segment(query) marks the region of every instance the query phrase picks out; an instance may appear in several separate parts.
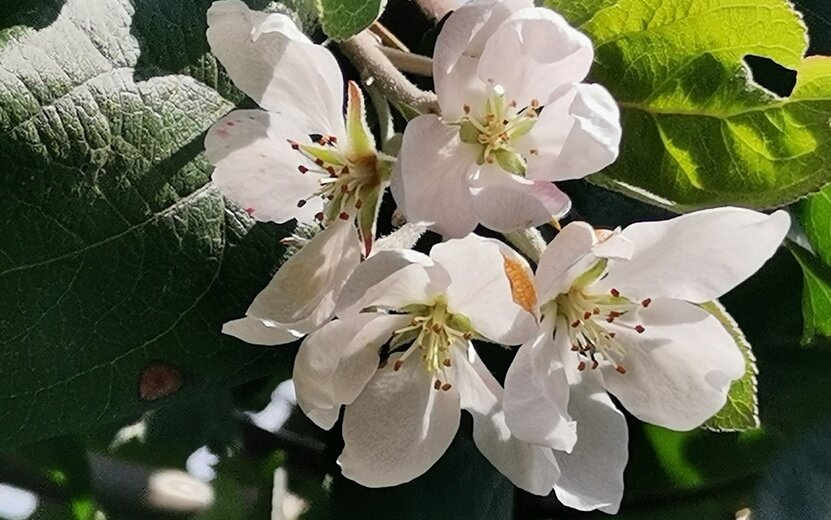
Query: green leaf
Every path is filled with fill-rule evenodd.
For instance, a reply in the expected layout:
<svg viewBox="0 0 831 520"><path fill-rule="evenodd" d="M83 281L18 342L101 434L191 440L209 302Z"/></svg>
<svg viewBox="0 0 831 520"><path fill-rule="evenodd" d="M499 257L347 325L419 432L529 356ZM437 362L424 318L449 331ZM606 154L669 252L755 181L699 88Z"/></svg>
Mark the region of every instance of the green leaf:
<svg viewBox="0 0 831 520"><path fill-rule="evenodd" d="M789 244L788 248L793 254L802 268L804 278L802 299L803 323L803 330L802 345L807 344L817 335L831 338L831 269L818 258L800 246L793 244Z"/></svg>
<svg viewBox="0 0 831 520"><path fill-rule="evenodd" d="M803 59L808 40L800 17L785 0L665 0L657 2L644 0L546 0L546 5L564 13L593 39L597 50L592 79L609 88L622 109L623 137L619 161L590 180L636 197L678 211L731 204L755 208L769 208L789 203L831 181L831 169L826 161L831 152L831 60L824 58ZM789 98L781 98L753 83L743 59L747 54L767 57L798 72L797 86Z"/></svg>
<svg viewBox="0 0 831 520"><path fill-rule="evenodd" d="M209 180L210 168L202 153L203 133L241 98L210 54L205 39L205 14L211 0L66 0L38 30L7 20L0 32L0 198L0 374L0 446L8 447L127 416L166 402L257 377L288 363L286 350L256 348L219 333L223 322L243 315L252 298L267 282L284 250L277 242L287 229L254 223L243 211L227 204ZM171 397L141 401L138 385L144 369L161 363L181 378L182 388Z"/></svg>
<svg viewBox="0 0 831 520"><path fill-rule="evenodd" d="M796 205L798 221L811 246L816 252L818 257L827 265L831 265L831 187L828 187L804 199Z"/></svg>
<svg viewBox="0 0 831 520"><path fill-rule="evenodd" d="M327 36L339 41L345 40L370 26L381 14L386 4L386 0L317 0L318 11L322 27Z"/></svg>
<svg viewBox="0 0 831 520"><path fill-rule="evenodd" d="M719 302L712 301L700 305L706 310L716 317L730 334L741 351L745 361L745 371L742 377L732 383L727 398L727 402L723 408L706 422L703 427L710 430L721 432L733 432L754 429L760 427L757 391L757 379L758 371L756 365L756 360L749 343L738 325Z"/></svg>

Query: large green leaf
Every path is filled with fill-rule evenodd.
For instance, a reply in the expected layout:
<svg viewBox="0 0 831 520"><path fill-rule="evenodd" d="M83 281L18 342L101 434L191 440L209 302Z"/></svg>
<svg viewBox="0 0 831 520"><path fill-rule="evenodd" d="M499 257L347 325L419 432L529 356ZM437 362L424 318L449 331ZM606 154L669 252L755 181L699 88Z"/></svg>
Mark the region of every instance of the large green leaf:
<svg viewBox="0 0 831 520"><path fill-rule="evenodd" d="M0 31L0 227L0 447L19 444L120 417L154 406L139 398L138 382L146 366L162 366L182 378L180 394L193 395L209 387L230 384L263 374L285 359L283 351L252 347L220 334L221 322L242 315L253 296L266 282L283 252L277 241L286 230L254 224L246 214L227 204L209 181L209 166L202 154L203 133L240 98L209 53L204 36L206 11L211 0L69 0L28 7L25 16L4 16ZM20 24L32 21L37 29Z"/></svg>
<svg viewBox="0 0 831 520"><path fill-rule="evenodd" d="M591 36L597 48L593 79L608 87L622 107L623 137L619 161L590 180L679 211L728 204L764 209L788 203L831 182L831 169L825 160L831 153L831 65L827 59L803 59L808 41L800 17L785 0L660 0L546 0L546 5L561 12ZM743 58L748 55L764 56L798 71L798 83L790 98L778 97L753 83Z"/></svg>
<svg viewBox="0 0 831 520"><path fill-rule="evenodd" d="M321 25L326 35L336 40L344 40L356 34L365 29L375 21L381 14L386 4L386 0L316 0L318 7Z"/></svg>
<svg viewBox="0 0 831 520"><path fill-rule="evenodd" d="M798 245L791 244L789 248L802 268L804 278L802 300L802 307L804 328L802 342L804 344L808 343L817 335L831 338L831 269L817 257Z"/></svg>

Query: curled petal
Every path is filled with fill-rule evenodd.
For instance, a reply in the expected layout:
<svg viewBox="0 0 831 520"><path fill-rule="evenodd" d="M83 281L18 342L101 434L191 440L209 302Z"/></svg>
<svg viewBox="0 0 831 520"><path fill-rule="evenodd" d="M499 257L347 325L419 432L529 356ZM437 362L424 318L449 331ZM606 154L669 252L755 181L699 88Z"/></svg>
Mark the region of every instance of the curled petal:
<svg viewBox="0 0 831 520"><path fill-rule="evenodd" d="M366 487L384 487L405 483L423 474L439 459L449 446L458 429L460 417L460 398L455 386L446 391L433 389L433 378L420 363L404 363L398 371L392 370L399 355L392 355L385 368L378 370L355 401L346 407L343 426L344 449L338 460L344 476Z"/></svg>
<svg viewBox="0 0 831 520"><path fill-rule="evenodd" d="M617 157L622 132L618 105L605 88L592 84L575 84L563 95L546 105L533 129L516 144L525 151L528 158L528 177L532 179L555 181L581 178L598 171L613 163Z"/></svg>
<svg viewBox="0 0 831 520"><path fill-rule="evenodd" d="M505 268L505 259L501 252L500 247L475 235L470 235L462 239L454 239L434 246L431 252L431 258L449 274L450 283L446 290L449 310L454 313L461 313L471 321L476 331L489 340L504 344L518 344L530 338L536 329L535 316L514 301L511 283Z"/></svg>
<svg viewBox="0 0 831 520"><path fill-rule="evenodd" d="M294 218L302 222L311 222L323 206L322 200L314 195L320 188L317 177L311 174L301 174L297 168L306 160L291 148L287 140L303 136L303 123L260 110L239 110L232 112L218 121L209 131L205 140L206 155L215 167L211 178L224 195L248 211L255 219L262 221L285 222ZM299 200L307 200L302 205L298 206Z"/></svg>
<svg viewBox="0 0 831 520"><path fill-rule="evenodd" d="M406 325L411 318L406 315L388 315L365 313L343 320L334 320L308 336L302 343L295 361L293 377L299 406L318 426L329 429L337 419L340 406L352 402L375 373L379 362L379 349L389 338L393 331Z"/></svg>
<svg viewBox="0 0 831 520"><path fill-rule="evenodd" d="M489 461L518 487L532 493L545 496L549 493L560 474L556 463L549 449L527 443L512 435L506 424L504 412L502 406L502 388L478 357L474 355L472 364L464 353L456 351L454 357L453 368L453 380L459 389L462 408L470 412L473 418L473 438L478 448Z"/></svg>
<svg viewBox="0 0 831 520"><path fill-rule="evenodd" d="M597 240L594 229L588 224L584 222L572 222L564 227L542 253L536 272L536 285L539 301L544 303L562 293L567 292L576 277L589 267L593 260L589 255ZM588 261L584 260L589 256Z"/></svg>
<svg viewBox="0 0 831 520"><path fill-rule="evenodd" d="M582 81L586 77L593 61L593 48L590 39L568 24L562 16L546 8L531 8L518 11L500 25L487 41L479 62L477 72L481 80L501 86L504 90L508 100L516 102L518 107L528 107L534 99L544 106L557 97L565 85Z"/></svg>
<svg viewBox="0 0 831 520"><path fill-rule="evenodd" d="M243 2L236 0L219 0L208 9L208 24L207 37L212 51L226 69L236 85L266 110L305 118L315 133L333 134L340 138L344 137L342 109L343 79L337 62L326 48L311 43L299 30L289 18L281 14L269 14L250 10ZM309 110L298 110L299 107L314 107Z"/></svg>
<svg viewBox="0 0 831 520"><path fill-rule="evenodd" d="M609 327L625 351L619 362L626 368L623 375L612 366L601 364L606 387L626 409L641 420L675 430L684 431L696 428L722 408L725 403L731 383L744 374L744 359L731 335L714 316L693 304L677 300L657 299L634 317L643 327L643 332L639 334L629 322L626 327L616 322Z"/></svg>
<svg viewBox="0 0 831 520"><path fill-rule="evenodd" d="M786 212L780 210L770 215L747 209L727 207L691 213L665 221L636 223L624 229L621 235L633 243L634 249L630 261L611 261L608 276L596 284L596 290L602 293L614 288L624 295L637 301L646 298L674 298L700 303L716 299L752 275L773 255L789 229L790 219Z"/></svg>

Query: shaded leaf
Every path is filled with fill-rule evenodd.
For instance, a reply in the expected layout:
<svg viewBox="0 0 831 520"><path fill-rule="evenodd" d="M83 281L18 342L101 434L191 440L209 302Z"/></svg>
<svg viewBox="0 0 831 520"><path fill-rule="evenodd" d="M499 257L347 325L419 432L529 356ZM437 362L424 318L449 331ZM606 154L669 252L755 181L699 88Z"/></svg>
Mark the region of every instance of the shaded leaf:
<svg viewBox="0 0 831 520"><path fill-rule="evenodd" d="M317 0L320 20L323 29L326 35L336 40L344 40L360 32L368 27L381 15L386 4L386 0Z"/></svg>
<svg viewBox="0 0 831 520"><path fill-rule="evenodd" d="M817 335L831 337L831 269L814 255L801 247L790 243L789 248L802 268L804 277L802 301L802 308L804 319L802 343L807 344Z"/></svg>

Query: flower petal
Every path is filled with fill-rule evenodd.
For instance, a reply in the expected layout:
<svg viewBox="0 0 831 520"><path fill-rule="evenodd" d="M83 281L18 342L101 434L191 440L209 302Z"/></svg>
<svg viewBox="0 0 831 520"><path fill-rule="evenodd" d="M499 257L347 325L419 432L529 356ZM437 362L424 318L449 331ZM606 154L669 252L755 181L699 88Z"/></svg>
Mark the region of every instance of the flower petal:
<svg viewBox="0 0 831 520"><path fill-rule="evenodd" d="M606 89L598 85L576 84L571 87L567 93L546 106L533 129L517 143L517 147L525 151L528 162L527 178L535 180L557 181L581 178L601 170L615 161L618 155L621 136L620 114L618 106Z"/></svg>
<svg viewBox="0 0 831 520"><path fill-rule="evenodd" d="M478 448L489 461L518 487L532 493L540 495L548 495L560 475L557 465L549 449L527 443L512 435L506 424L502 404L502 388L478 357L471 363L465 353L456 349L453 353L453 382L458 387L462 408L470 412L473 418L473 438Z"/></svg>
<svg viewBox="0 0 831 520"><path fill-rule="evenodd" d="M393 331L406 325L411 318L406 315L386 315L366 312L344 320L334 320L308 336L302 343L295 360L293 377L297 394L298 403L306 415L322 428L329 429L337 419L340 406L352 402L375 373L379 363L379 349L389 338Z"/></svg>
<svg viewBox="0 0 831 520"><path fill-rule="evenodd" d="M589 255L597 240L594 229L588 224L584 222L572 222L565 226L555 237L543 252L537 266L535 282L539 300L542 304L562 293L567 292L576 277L589 267L583 260ZM590 264L594 258L588 258Z"/></svg>
<svg viewBox="0 0 831 520"><path fill-rule="evenodd" d="M778 211L769 216L759 212L740 208L727 207L695 212L661 222L641 222L628 227L620 234L634 243L634 251L630 261L610 263L608 276L596 284L596 290L601 293L615 288L623 295L637 301L646 298L674 298L700 303L716 299L752 275L773 255L789 229L790 219L786 212Z"/></svg>
<svg viewBox="0 0 831 520"><path fill-rule="evenodd" d="M508 232L540 225L567 214L571 207L571 202L567 195L557 188L553 183L546 181L532 181L505 171L498 167L486 164L482 166L472 183L473 191L475 197L472 208L477 220L486 227L501 232Z"/></svg>
<svg viewBox="0 0 831 520"><path fill-rule="evenodd" d="M235 337L250 344L271 346L290 343L303 336L296 331L289 329L280 324L267 320L247 316L242 318L224 323L222 329L222 333Z"/></svg>
<svg viewBox="0 0 831 520"><path fill-rule="evenodd" d="M601 364L606 388L617 397L624 407L641 420L679 431L690 430L699 426L723 407L732 381L741 377L744 372L744 359L731 335L717 319L705 310L686 302L668 299L657 299L647 308L640 311L636 316L645 329L642 334L617 322L608 326L625 351L619 362L626 368L625 374L620 374L609 364Z"/></svg>
<svg viewBox="0 0 831 520"><path fill-rule="evenodd" d="M469 319L477 332L489 340L504 344L519 344L532 337L537 327L534 315L524 309L514 301L509 278L505 269L505 260L498 245L474 235L469 235L462 239L453 239L434 246L431 251L430 257L449 274L450 283L446 290L449 312L462 314Z"/></svg>
<svg viewBox="0 0 831 520"><path fill-rule="evenodd" d="M508 370L505 381L504 405L507 424L513 434L524 441L558 450L571 451L576 441L576 426L568 413L569 385L563 365L559 355L559 349L554 343L553 316L543 321L539 335L533 340L520 347ZM557 340L561 342L568 339L566 334L557 334Z"/></svg>
<svg viewBox="0 0 831 520"><path fill-rule="evenodd" d="M293 114L297 117L304 116L314 133L333 134L340 138L344 137L343 112L343 79L337 63L330 51L306 39L289 18L281 14L269 14L250 10L243 2L223 0L213 3L208 12L207 38L213 52L228 72L235 85L268 111Z"/></svg>
<svg viewBox="0 0 831 520"><path fill-rule="evenodd" d="M624 489L623 474L628 458L628 430L624 416L614 405L593 371L580 373L583 379L572 385L572 397L569 403L569 411L577 423L577 441L572 452L568 454L557 453L556 457L561 469L562 474L554 489L560 502L569 507L583 511L598 509L606 513L615 514L619 508Z"/></svg>
<svg viewBox="0 0 831 520"><path fill-rule="evenodd" d="M504 90L508 100L516 103L519 108L529 106L534 99L544 106L554 100L566 85L582 81L587 75L593 60L593 47L589 38L568 24L562 16L546 8L521 9L499 26L486 43L478 65L477 74L483 81L501 86Z"/></svg>
<svg viewBox="0 0 831 520"><path fill-rule="evenodd" d="M469 180L476 168L476 147L459 142L458 128L445 125L434 115L422 115L409 122L404 134L402 146L391 182L391 191L399 208L410 222L424 222L430 224L431 229L447 237L462 237L474 230L477 223L471 209L474 200L469 187Z"/></svg>
<svg viewBox="0 0 831 520"><path fill-rule="evenodd" d="M287 140L303 136L302 125L288 118L258 110L237 110L220 119L209 131L205 140L206 155L215 168L211 178L223 194L248 211L255 219L262 221L285 222L294 218L302 222L310 222L323 207L322 199L311 196L319 190L318 177L309 174L303 175L298 170L298 165L307 162L300 154L292 150ZM300 199L309 200L301 207L297 207Z"/></svg>
<svg viewBox="0 0 831 520"><path fill-rule="evenodd" d="M266 288L258 294L245 315L283 324L303 335L314 330L330 319L334 311L338 294L349 276L360 262L360 246L354 224L337 219L314 237L293 256L283 264Z"/></svg>
<svg viewBox="0 0 831 520"><path fill-rule="evenodd" d="M392 486L407 482L426 472L445 452L458 429L460 417L460 397L455 387L447 391L433 390L433 378L424 368L423 363L404 363L398 371L392 369L399 356L393 354L385 368L379 369L356 400L346 408L343 425L344 449L338 460L344 476L366 487L379 487Z"/></svg>

